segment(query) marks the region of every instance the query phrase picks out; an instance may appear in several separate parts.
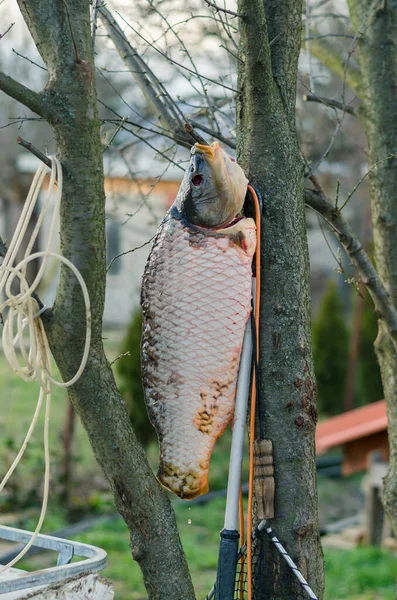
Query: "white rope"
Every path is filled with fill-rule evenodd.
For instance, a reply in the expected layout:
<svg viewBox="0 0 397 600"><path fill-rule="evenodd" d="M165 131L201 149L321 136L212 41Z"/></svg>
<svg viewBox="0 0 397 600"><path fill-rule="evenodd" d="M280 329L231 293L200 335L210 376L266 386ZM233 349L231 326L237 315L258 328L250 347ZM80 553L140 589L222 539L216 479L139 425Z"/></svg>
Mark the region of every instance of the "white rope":
<svg viewBox="0 0 397 600"><path fill-rule="evenodd" d="M2 335L3 351L13 371L26 382L37 381L40 386L39 396L34 414L21 448L0 484L0 493L15 470L23 455L34 431L45 398L44 437L44 456L45 460L44 487L42 505L38 523L31 539L19 554L0 570L0 574L17 563L25 555L36 539L41 529L45 517L48 500L50 480L49 427L52 385L67 387L73 385L80 377L87 363L91 336L91 315L88 291L83 278L77 268L67 259L61 255L51 251L52 243L56 230L62 193L62 169L58 159L51 157L52 169L42 164L35 175L14 234L0 270L0 298L5 295L5 299L0 305L0 313L7 312ZM66 383L53 378L51 370L51 355L44 327L40 315L45 309L40 307L32 295L41 283L50 256L71 269L80 284L85 303L86 323L86 334L84 350L80 365L75 375ZM28 228L45 179L49 174L50 180L37 221L22 260L14 266L15 261ZM46 215L52 209L52 213L47 241L43 251L30 254ZM26 278L28 263L39 258L43 258L37 274L31 285ZM20 291L14 294L11 289L14 282ZM24 336L24 328L28 327L28 336ZM16 353L19 348L20 356Z"/></svg>

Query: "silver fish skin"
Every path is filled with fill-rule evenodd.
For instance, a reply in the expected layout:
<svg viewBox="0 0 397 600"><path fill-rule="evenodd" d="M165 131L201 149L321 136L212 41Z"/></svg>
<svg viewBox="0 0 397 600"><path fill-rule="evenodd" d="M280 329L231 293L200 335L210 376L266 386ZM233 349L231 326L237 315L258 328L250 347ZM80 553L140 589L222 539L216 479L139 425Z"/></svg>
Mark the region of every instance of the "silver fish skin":
<svg viewBox="0 0 397 600"><path fill-rule="evenodd" d="M160 462L157 476L164 486L182 498L190 499L208 491L208 472L211 455L216 439L221 435L233 417L238 370L245 327L251 311L252 260L256 244L256 228L253 219L243 218L231 225L220 229L195 226L185 218L178 198L161 223L146 265L142 288L143 329L142 344L142 370L145 399L150 420L156 429L160 444Z"/></svg>

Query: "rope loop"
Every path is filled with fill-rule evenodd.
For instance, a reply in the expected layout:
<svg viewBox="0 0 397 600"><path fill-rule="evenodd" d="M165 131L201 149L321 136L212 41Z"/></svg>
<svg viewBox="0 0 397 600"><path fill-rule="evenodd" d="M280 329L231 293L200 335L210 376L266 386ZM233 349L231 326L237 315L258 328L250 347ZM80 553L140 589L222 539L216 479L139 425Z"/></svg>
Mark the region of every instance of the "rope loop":
<svg viewBox="0 0 397 600"><path fill-rule="evenodd" d="M61 163L55 157L51 157L52 169L43 164L37 169L15 231L0 269L0 298L5 298L0 303L0 314L6 313L2 334L3 352L13 372L26 382L39 382L40 391L34 414L22 445L11 466L0 484L0 493L18 465L32 436L45 398L44 437L44 449L45 465L43 498L41 512L34 534L23 550L11 561L0 569L0 574L18 562L32 546L40 531L45 517L47 507L50 481L49 426L52 385L60 387L69 387L79 379L87 363L91 338L91 317L90 302L87 287L81 274L71 261L52 250L57 226L62 193L63 180ZM41 315L46 307L41 307L34 296L42 280L50 257L70 268L76 277L81 288L85 304L86 334L82 359L75 375L67 382L56 380L52 375L51 354ZM26 247L23 258L17 262L21 248L40 196L44 193L37 220ZM47 233L41 230L46 214L50 214L50 224L44 251L31 253L40 232L42 240ZM36 275L32 283L27 280L27 268L29 263L38 259L42 259ZM43 184L48 176L49 182L47 189L43 192Z"/></svg>

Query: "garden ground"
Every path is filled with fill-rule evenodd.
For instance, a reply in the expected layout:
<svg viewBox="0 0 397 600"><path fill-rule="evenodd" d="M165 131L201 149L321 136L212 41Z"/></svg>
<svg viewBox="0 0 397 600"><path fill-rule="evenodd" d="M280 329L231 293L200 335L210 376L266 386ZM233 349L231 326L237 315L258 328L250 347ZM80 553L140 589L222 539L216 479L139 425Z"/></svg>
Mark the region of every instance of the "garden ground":
<svg viewBox="0 0 397 600"><path fill-rule="evenodd" d="M75 485L71 496L72 510L68 512L59 506L57 469L61 437L66 408L66 397L64 391L56 389L53 396L50 437L53 460L51 498L43 531L49 533L59 530L69 522L71 513L75 519L80 515L109 515L108 519L101 518L90 530L72 537L77 540L100 546L108 552L108 565L103 574L114 582L117 600L143 600L147 598L138 566L131 559L127 529L122 520L114 516L110 494L96 464L83 429L78 424L74 442L74 471ZM396 557L391 553L374 548L361 546L350 552L325 549L326 579L326 600L393 600L397 567ZM215 577L219 537L219 530L223 527L224 498L217 498L206 504L191 504L172 498L198 599L204 598L212 586ZM34 410L37 387L27 384L11 375L2 357L0 363L0 375L2 383L0 418L0 457L2 468L9 463L22 439ZM7 512L16 506L16 524L33 530L37 519L40 484L43 464L41 435L42 420L24 460L10 482L9 492L0 497L0 511ZM321 524L355 514L361 504L358 478L328 479L321 477L318 484ZM211 465L210 489L223 489L226 485L230 436L229 432L218 441ZM49 565L49 556L41 555L26 560L21 566L30 570ZM114 340L107 343L110 360L118 355L118 342ZM148 454L155 469L157 451L153 446Z"/></svg>

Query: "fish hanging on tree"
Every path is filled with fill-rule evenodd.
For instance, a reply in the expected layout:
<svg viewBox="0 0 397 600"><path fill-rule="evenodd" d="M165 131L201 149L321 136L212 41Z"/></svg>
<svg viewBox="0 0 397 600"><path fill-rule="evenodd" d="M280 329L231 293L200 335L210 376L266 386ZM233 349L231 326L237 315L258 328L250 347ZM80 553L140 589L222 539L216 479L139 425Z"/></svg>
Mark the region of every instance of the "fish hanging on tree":
<svg viewBox="0 0 397 600"><path fill-rule="evenodd" d="M245 327L251 311L251 265L256 243L256 227L253 219L240 217L247 190L247 180L240 166L215 142L211 146L196 144L191 150L191 159L175 201L161 223L154 241L145 269L142 288L143 327L142 346L142 370L145 399L150 420L156 429L160 444L159 480L167 488L182 498L193 498L208 491L208 472L211 454L216 440L223 432L233 417L238 370Z"/></svg>

